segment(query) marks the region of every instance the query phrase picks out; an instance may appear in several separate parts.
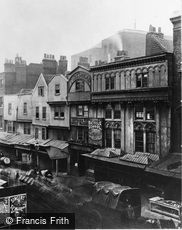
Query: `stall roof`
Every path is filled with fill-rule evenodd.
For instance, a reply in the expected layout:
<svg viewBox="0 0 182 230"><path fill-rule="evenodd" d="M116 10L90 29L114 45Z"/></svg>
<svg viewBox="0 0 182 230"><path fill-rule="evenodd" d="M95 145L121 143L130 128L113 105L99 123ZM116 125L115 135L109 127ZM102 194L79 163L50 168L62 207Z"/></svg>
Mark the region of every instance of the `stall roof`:
<svg viewBox="0 0 182 230"><path fill-rule="evenodd" d="M54 147L62 150L68 147L69 144L67 142L59 140L50 140L43 145L46 147Z"/></svg>
<svg viewBox="0 0 182 230"><path fill-rule="evenodd" d="M126 161L119 160L121 159L118 157L110 158L98 156L96 156L89 154L82 154L82 156L87 157L91 159L102 161L110 163L112 163L120 165L130 166L132 167L144 169L147 166L139 163Z"/></svg>
<svg viewBox="0 0 182 230"><path fill-rule="evenodd" d="M180 179L181 179L182 162L182 158L180 153L174 153L160 160L155 162L149 166L147 168L146 166L146 171L162 175L166 176L173 177Z"/></svg>
<svg viewBox="0 0 182 230"><path fill-rule="evenodd" d="M104 149L97 149L95 150L91 153L89 154L96 156L105 157L109 158L113 157L117 157L118 155L118 151L117 153L116 149L110 148L106 148Z"/></svg>

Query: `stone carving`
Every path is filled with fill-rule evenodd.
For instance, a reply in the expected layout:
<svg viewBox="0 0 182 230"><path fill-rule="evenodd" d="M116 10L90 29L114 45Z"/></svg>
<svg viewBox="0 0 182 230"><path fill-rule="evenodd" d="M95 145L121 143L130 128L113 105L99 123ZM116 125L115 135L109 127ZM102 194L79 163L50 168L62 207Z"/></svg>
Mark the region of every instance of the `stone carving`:
<svg viewBox="0 0 182 230"><path fill-rule="evenodd" d="M106 121L105 124L105 128L119 129L121 128L121 121Z"/></svg>

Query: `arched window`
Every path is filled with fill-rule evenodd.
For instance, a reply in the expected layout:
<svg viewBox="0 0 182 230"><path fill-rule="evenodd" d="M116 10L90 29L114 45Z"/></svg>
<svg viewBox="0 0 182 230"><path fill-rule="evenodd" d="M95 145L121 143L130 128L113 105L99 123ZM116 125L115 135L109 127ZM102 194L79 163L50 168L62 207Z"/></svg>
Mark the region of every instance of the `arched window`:
<svg viewBox="0 0 182 230"><path fill-rule="evenodd" d="M112 75L107 74L105 80L106 78L105 83L105 89L107 90L111 90L115 89L115 74L110 74Z"/></svg>

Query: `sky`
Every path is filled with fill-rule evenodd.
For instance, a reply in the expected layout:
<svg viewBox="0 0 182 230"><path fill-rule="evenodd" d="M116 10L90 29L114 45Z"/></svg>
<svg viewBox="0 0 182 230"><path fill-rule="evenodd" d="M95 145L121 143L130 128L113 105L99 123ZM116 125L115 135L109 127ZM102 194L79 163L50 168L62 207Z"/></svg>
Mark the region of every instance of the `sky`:
<svg viewBox="0 0 182 230"><path fill-rule="evenodd" d="M5 58L10 59L14 59L17 54L27 61L27 64L32 63L41 63L44 53L53 54L58 61L60 55L66 55L69 62L72 55L92 47L98 43L103 39L110 36L123 29L133 29L136 25L136 29L148 31L149 25L151 24L156 27L162 27L162 32L167 35L172 35L172 24L169 19L175 14L174 12L181 10L182 4L182 0L0 0L0 7L1 11L0 16L0 72L3 72Z"/></svg>

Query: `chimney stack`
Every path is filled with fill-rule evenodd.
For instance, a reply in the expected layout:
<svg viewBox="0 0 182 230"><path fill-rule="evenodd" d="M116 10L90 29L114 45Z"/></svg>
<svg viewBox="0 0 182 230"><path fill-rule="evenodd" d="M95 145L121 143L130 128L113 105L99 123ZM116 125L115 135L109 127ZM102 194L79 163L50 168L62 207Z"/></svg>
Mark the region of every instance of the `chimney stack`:
<svg viewBox="0 0 182 230"><path fill-rule="evenodd" d="M57 72L57 62L54 58L54 55L50 54L44 54L44 59L42 60L43 66L43 73L46 74L56 74Z"/></svg>
<svg viewBox="0 0 182 230"><path fill-rule="evenodd" d="M57 70L58 74L63 74L64 76L67 71L67 68L68 62L66 58L66 56L60 56L58 68L58 72Z"/></svg>

